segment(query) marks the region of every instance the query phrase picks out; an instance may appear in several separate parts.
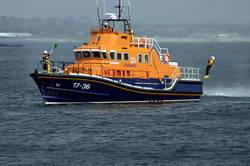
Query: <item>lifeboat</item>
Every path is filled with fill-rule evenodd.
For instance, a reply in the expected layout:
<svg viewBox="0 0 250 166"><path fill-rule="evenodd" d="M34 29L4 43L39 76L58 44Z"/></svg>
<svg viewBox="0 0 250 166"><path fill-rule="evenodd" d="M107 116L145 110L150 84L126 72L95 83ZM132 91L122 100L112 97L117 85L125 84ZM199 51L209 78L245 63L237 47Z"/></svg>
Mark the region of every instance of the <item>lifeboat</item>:
<svg viewBox="0 0 250 166"><path fill-rule="evenodd" d="M34 71L31 75L38 87L40 91L45 104L94 103L126 103L149 102L166 102L189 101L198 101L203 92L202 87L202 83L199 72L200 68L188 67L180 67L177 62L172 62L171 54L167 48L162 48L156 39L148 37L139 37L135 35L130 23L130 18L125 18L123 13L128 6L121 5L121 1L119 0L118 10L118 14L112 13L106 13L104 19L99 18L99 27L91 30L91 37L88 43L81 45L73 50L75 62L64 62L52 61L39 63L40 67ZM43 65L49 65L49 69L44 70Z"/></svg>

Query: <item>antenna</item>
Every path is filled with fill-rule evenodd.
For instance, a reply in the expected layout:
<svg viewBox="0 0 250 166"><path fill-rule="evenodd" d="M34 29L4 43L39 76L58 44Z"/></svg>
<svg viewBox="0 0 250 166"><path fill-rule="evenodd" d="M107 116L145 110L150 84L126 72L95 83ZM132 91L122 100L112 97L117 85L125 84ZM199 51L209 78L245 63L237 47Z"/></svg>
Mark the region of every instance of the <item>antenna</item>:
<svg viewBox="0 0 250 166"><path fill-rule="evenodd" d="M116 6L114 7L118 8L118 19L121 20L123 16L124 12L124 10L127 10L128 12L128 16L130 21L130 10L129 12L130 5L130 1L128 0L119 0L119 2L118 6ZM126 6L126 4L127 2L128 6ZM125 8L127 9L124 9Z"/></svg>
<svg viewBox="0 0 250 166"><path fill-rule="evenodd" d="M106 10L110 10L106 8L106 5L105 0L96 0L98 17L99 23L99 27L100 27L104 26L104 22L105 24L106 22L111 25L113 24L112 28L115 29L118 30L122 28L121 26L123 23L124 27L124 32L129 32L131 28L130 21L131 21L130 8L130 0L118 0L118 4L115 6L115 10L117 10L113 13L107 13ZM103 5L103 11L102 8L101 10L99 5ZM116 29L114 25L118 25L118 28ZM104 15L100 14L100 13L104 12ZM104 16L103 17L103 18L100 17Z"/></svg>
<svg viewBox="0 0 250 166"><path fill-rule="evenodd" d="M100 27L100 18L99 5L98 0L96 0L97 8L98 19L98 23Z"/></svg>
<svg viewBox="0 0 250 166"><path fill-rule="evenodd" d="M131 9L131 1L129 0L127 0L128 6L128 13L129 21L131 21L131 17L130 13Z"/></svg>
<svg viewBox="0 0 250 166"><path fill-rule="evenodd" d="M121 4L121 0L119 0L119 5L117 7L119 12L118 13L118 17L120 21L121 18L122 8Z"/></svg>
<svg viewBox="0 0 250 166"><path fill-rule="evenodd" d="M103 0L103 2L104 14L106 13L106 7L105 0Z"/></svg>

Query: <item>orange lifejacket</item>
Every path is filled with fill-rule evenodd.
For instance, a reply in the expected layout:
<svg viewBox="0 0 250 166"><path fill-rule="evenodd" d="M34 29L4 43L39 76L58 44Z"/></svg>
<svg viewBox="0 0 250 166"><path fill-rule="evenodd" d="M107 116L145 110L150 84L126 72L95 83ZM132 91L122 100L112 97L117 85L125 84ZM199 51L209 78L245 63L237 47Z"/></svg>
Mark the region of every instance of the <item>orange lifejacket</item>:
<svg viewBox="0 0 250 166"><path fill-rule="evenodd" d="M210 58L208 61L208 65L213 65L215 61L214 60Z"/></svg>

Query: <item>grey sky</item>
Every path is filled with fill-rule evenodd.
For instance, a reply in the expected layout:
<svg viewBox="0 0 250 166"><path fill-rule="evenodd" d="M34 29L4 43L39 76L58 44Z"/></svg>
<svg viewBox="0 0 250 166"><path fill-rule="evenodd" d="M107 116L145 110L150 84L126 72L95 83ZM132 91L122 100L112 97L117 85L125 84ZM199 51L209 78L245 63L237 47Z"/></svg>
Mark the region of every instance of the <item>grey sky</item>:
<svg viewBox="0 0 250 166"><path fill-rule="evenodd" d="M237 23L250 24L250 0L131 0L132 6L132 14L133 22L144 22L161 23L159 22L168 23L233 23L233 24ZM79 17L82 16L87 16L96 21L96 0L0 0L0 15L12 16L29 18L34 17L40 17L44 18L51 17L61 17L63 18L73 16ZM111 0L115 2L115 0Z"/></svg>

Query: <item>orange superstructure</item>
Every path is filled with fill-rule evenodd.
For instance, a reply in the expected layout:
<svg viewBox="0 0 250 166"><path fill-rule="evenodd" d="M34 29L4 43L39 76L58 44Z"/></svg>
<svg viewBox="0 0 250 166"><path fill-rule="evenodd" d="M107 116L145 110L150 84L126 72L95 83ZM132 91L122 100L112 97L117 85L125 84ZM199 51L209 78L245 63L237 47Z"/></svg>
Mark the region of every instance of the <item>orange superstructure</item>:
<svg viewBox="0 0 250 166"><path fill-rule="evenodd" d="M164 56L170 53L166 50L164 54L157 50L156 47L158 44L156 40L151 38L143 37L135 37L132 30L121 32L115 30L111 27L106 28L102 27L91 31L91 38L89 42L80 46L74 50L75 56L75 64L67 67L67 69L65 72L69 73L73 72L85 74L91 74L106 77L139 78L154 78L163 79L164 77L168 77L172 79L176 78L180 76L180 68L174 63L170 64L164 60Z"/></svg>

